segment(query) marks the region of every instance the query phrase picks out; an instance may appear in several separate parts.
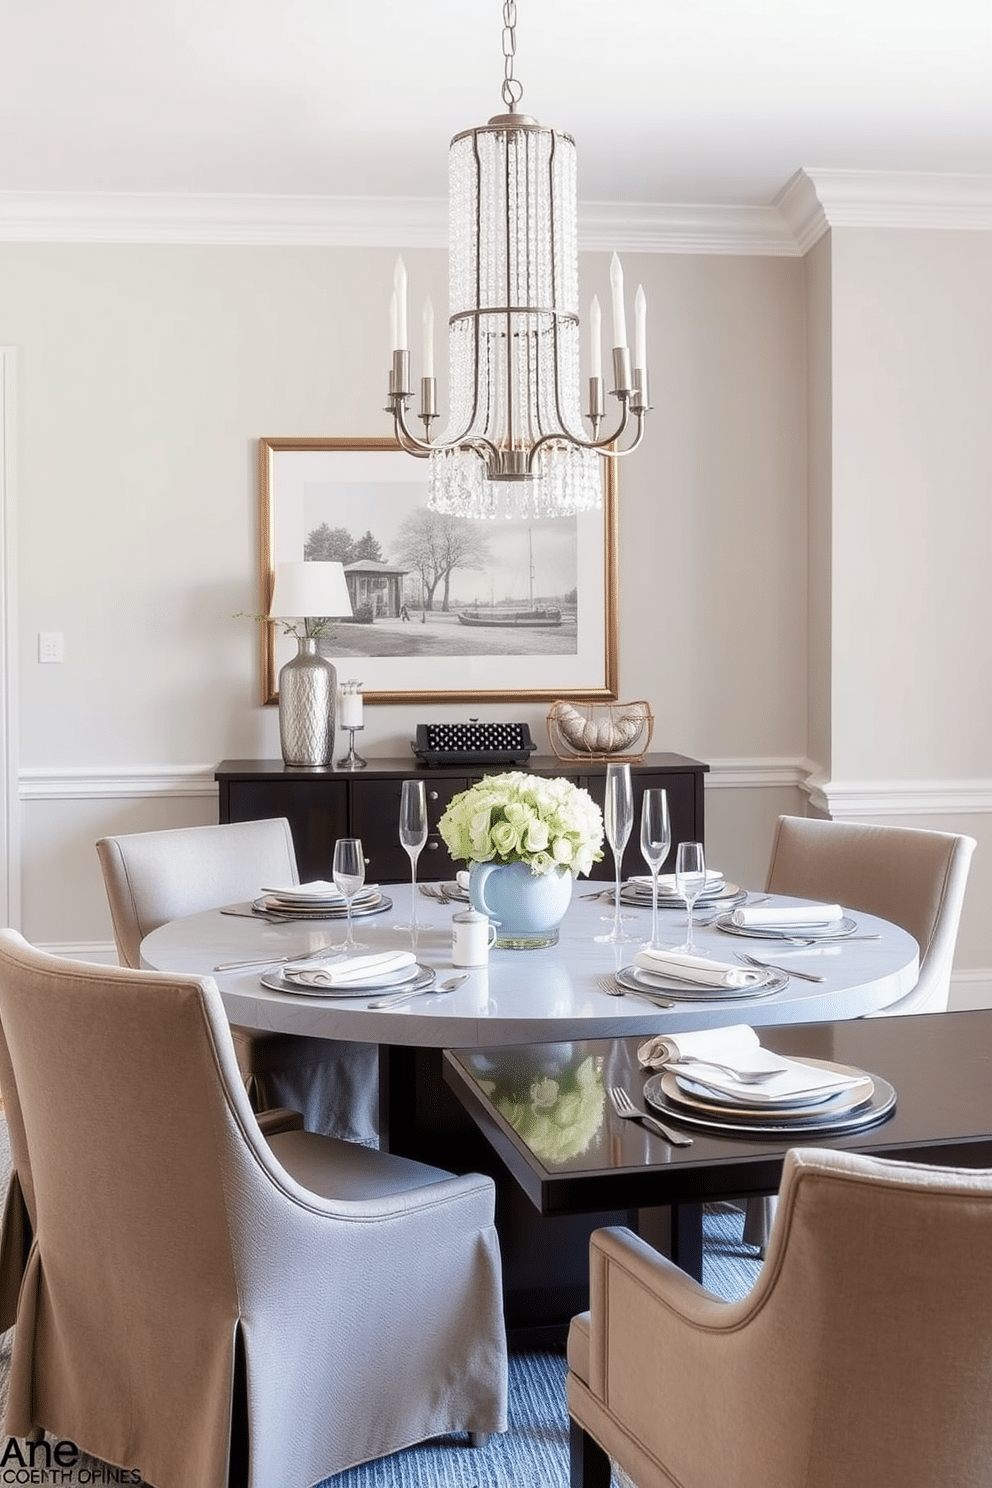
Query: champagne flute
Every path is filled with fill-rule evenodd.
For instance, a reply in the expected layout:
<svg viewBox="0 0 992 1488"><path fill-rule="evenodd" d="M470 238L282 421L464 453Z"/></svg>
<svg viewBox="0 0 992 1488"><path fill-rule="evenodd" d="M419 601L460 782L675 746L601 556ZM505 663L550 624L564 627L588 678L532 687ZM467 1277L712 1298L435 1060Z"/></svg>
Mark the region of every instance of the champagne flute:
<svg viewBox="0 0 992 1488"><path fill-rule="evenodd" d="M425 784L422 780L410 779L402 781L399 821L399 839L411 862L411 916L409 924L394 926L399 930L408 930L415 940L418 932L416 894L417 862L428 836Z"/></svg>
<svg viewBox="0 0 992 1488"><path fill-rule="evenodd" d="M598 941L624 943L634 939L622 930L620 910L621 860L633 826L633 798L629 763L607 765L604 810L605 833L614 857L615 873L614 911L612 929L607 933L594 938Z"/></svg>
<svg viewBox="0 0 992 1488"><path fill-rule="evenodd" d="M366 949L365 945L354 940L352 926L352 905L365 880L365 864L361 840L356 838L338 838L335 844L333 858L332 876L335 885L346 901L347 924L346 939L334 949L349 951Z"/></svg>
<svg viewBox="0 0 992 1488"><path fill-rule="evenodd" d="M651 936L647 946L649 950L662 950L658 937L658 877L660 869L669 852L671 844L671 832L667 794L664 789L649 789L644 792L642 800L640 835L641 854L650 870L652 882L652 915Z"/></svg>
<svg viewBox="0 0 992 1488"><path fill-rule="evenodd" d="M683 842L678 845L676 864L676 886L679 894L685 900L687 916L686 943L678 949L685 953L693 954L697 951L693 941L693 905L705 887L706 877L703 844L698 842Z"/></svg>

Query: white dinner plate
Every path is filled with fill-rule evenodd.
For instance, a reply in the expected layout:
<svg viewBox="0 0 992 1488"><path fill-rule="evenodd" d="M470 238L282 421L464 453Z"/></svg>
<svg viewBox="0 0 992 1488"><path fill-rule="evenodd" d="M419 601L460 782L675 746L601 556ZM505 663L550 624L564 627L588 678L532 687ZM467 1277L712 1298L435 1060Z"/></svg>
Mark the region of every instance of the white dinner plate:
<svg viewBox="0 0 992 1488"><path fill-rule="evenodd" d="M857 922L846 915L840 921L811 923L798 922L784 925L737 926L730 915L723 915L715 921L716 927L723 932L741 937L775 941L833 939L843 939L854 934L857 928Z"/></svg>
<svg viewBox="0 0 992 1488"><path fill-rule="evenodd" d="M347 907L342 901L324 905L275 903L268 895L253 901L252 909L259 914L274 914L300 919L345 920L347 916ZM384 912L392 907L392 899L376 890L372 896L363 900L356 900L352 909L353 918Z"/></svg>
<svg viewBox="0 0 992 1488"><path fill-rule="evenodd" d="M801 1114L792 1110L761 1113L750 1110L737 1113L717 1107L709 1109L699 1104L690 1104L683 1099L672 1100L662 1086L667 1075L660 1073L649 1076L644 1087L645 1101L651 1109L683 1125L722 1136L746 1136L779 1139L805 1135L811 1138L869 1127L885 1119L896 1107L896 1093L893 1087L881 1077L847 1067L809 1059L810 1064L821 1063L824 1067L845 1073L865 1075L872 1082L873 1092L869 1098L852 1107L840 1108L830 1102Z"/></svg>
<svg viewBox="0 0 992 1488"><path fill-rule="evenodd" d="M694 903L694 912L705 909L718 907L727 908L734 907L746 900L747 892L735 884L725 883L720 889L700 895ZM621 886L621 900L627 904L651 908L652 894L650 883L645 886L640 882L632 880ZM685 914L685 901L680 895L658 891L658 909L675 910Z"/></svg>
<svg viewBox="0 0 992 1488"><path fill-rule="evenodd" d="M436 972L431 968L417 964L393 973L356 981L340 987L306 985L285 976L281 970L275 969L262 975L259 981L268 989L300 995L329 998L362 998L373 992L401 987L405 990L418 991L430 986L436 978Z"/></svg>
<svg viewBox="0 0 992 1488"><path fill-rule="evenodd" d="M733 1001L768 996L783 989L788 983L788 976L776 970L768 970L758 982L744 988L733 988L703 985L668 973L644 973L641 968L632 965L619 969L615 975L616 982L627 990L691 1001Z"/></svg>
<svg viewBox="0 0 992 1488"><path fill-rule="evenodd" d="M761 1105L722 1092L691 1079L685 1072L663 1071L662 1092L671 1101L694 1109L743 1118L781 1119L785 1111L791 1117L795 1115L816 1115L853 1109L871 1098L874 1092L874 1084L871 1076L865 1072L856 1084L839 1091L791 1096L775 1102ZM794 1064L804 1064L839 1075L850 1076L856 1072L845 1067L813 1059L789 1061Z"/></svg>

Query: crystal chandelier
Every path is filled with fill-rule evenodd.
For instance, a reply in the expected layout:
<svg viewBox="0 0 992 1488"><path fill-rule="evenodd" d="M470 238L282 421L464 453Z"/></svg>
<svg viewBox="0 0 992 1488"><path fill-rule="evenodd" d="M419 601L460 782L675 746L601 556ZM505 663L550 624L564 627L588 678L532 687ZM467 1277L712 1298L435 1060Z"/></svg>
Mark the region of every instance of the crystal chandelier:
<svg viewBox="0 0 992 1488"><path fill-rule="evenodd" d="M429 460L429 507L469 518L563 516L602 505L602 459L628 453L641 441L648 405L645 297L640 287L635 298L635 341L633 363L627 342L622 269L614 253L610 273L613 322L612 393L620 405L614 427L606 434L599 301L593 297L589 317L590 353L586 426L581 411L575 142L517 110L523 89L514 76L516 12L515 0L504 0L502 99L508 111L453 137L449 155L449 425L442 437L432 438L431 426L437 415L432 306L426 303L419 417L424 427L423 438L411 432L407 411L413 396L407 329L407 279L402 259L397 261L391 305L392 363L386 412L392 413L397 440L406 452Z"/></svg>

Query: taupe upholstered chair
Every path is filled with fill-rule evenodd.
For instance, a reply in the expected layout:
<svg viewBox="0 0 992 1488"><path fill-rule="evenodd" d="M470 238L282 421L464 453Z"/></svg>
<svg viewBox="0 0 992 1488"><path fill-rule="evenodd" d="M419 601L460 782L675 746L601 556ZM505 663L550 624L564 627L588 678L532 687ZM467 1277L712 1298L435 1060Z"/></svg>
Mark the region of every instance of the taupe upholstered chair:
<svg viewBox="0 0 992 1488"><path fill-rule="evenodd" d="M598 1230L591 1240L590 1311L573 1320L568 1338L568 1403L572 1422L572 1488L607 1488L610 1456L643 1488L790 1488L989 1488L992 1483L992 1352L988 1341L992 1305L992 1173L906 1164L826 1150L798 1149L786 1159L767 1259L749 1296L732 1304L715 1297L626 1230Z"/></svg>
<svg viewBox="0 0 992 1488"><path fill-rule="evenodd" d="M167 921L256 897L262 888L300 881L289 823L283 818L160 831L101 838L97 844L121 964L137 968L141 939ZM232 1029L238 1059L253 1108L288 1107L302 1111L307 1129L375 1145L378 1129L378 1056L375 1046L251 1029L235 1025Z"/></svg>
<svg viewBox="0 0 992 1488"><path fill-rule="evenodd" d="M493 1182L478 1175L461 1176L300 1129L263 1139L239 1074L227 1021L213 980L71 962L33 949L15 932L0 932L0 1073L15 1164L31 1175L24 1192L34 1234L18 1303L5 1430L22 1437L41 1427L110 1463L135 1469L158 1488L306 1488L324 1477L439 1434L466 1431L479 1437L505 1428L506 1356Z"/></svg>
<svg viewBox="0 0 992 1488"><path fill-rule="evenodd" d="M882 1011L884 1015L941 1011L947 1008L953 956L972 854L977 843L971 837L918 829L782 816L777 825L766 883L767 891L843 905L852 910L877 915L906 929L920 946L920 977L910 993Z"/></svg>
<svg viewBox="0 0 992 1488"><path fill-rule="evenodd" d="M936 1012L947 1009L954 951L975 840L971 837L911 828L783 816L778 819L766 882L767 891L830 903L882 917L908 931L919 944L920 975L912 991L871 1017ZM764 1251L776 1200L750 1200L746 1208L744 1240Z"/></svg>

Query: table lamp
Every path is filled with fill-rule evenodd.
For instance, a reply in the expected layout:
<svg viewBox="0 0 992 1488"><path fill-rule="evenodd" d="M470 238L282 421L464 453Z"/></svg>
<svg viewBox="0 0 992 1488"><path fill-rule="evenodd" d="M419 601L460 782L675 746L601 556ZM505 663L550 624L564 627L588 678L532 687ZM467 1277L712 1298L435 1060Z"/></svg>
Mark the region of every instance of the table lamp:
<svg viewBox="0 0 992 1488"><path fill-rule="evenodd" d="M333 756L337 679L334 665L318 653L318 641L327 629L330 620L353 614L342 563L336 562L299 562L277 563L269 618L284 621L284 630L297 638L298 653L280 668L278 689L281 750L286 765L305 768L321 768L331 765Z"/></svg>

